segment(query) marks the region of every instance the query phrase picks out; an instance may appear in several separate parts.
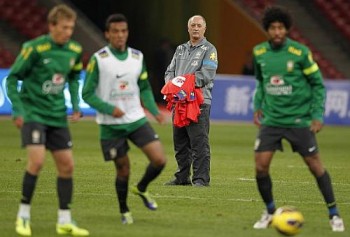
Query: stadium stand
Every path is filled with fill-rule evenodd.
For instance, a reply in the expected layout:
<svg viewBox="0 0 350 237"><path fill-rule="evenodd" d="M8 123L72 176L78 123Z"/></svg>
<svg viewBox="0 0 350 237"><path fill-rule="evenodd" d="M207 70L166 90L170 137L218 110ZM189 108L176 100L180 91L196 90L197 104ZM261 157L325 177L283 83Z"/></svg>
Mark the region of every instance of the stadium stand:
<svg viewBox="0 0 350 237"><path fill-rule="evenodd" d="M15 29L18 33L23 35L27 39L33 38L45 32L46 32L46 16L47 12L46 8L40 7L35 0L0 0L0 19L8 24L11 28ZM7 68L11 66L15 59L14 53L7 49L5 43L0 43L0 68ZM20 44L22 41L17 42Z"/></svg>
<svg viewBox="0 0 350 237"><path fill-rule="evenodd" d="M61 3L61 0L0 0L0 23L5 21L7 25L14 29L27 40L47 32L46 17L49 8L56 4ZM350 42L350 0L312 0L316 7L329 21L333 23L335 28ZM103 36L89 20L81 13L78 19L78 27L76 27L76 39L83 44L84 50L83 62L85 66L90 55L99 48L103 46L105 42ZM315 59L322 70L325 77L330 79L334 78L339 79L345 78L344 74L340 72L330 60L323 55L329 55L319 51L319 44L316 48L315 42L310 40L295 26L290 33L290 37L307 45L312 50ZM262 11L269 5L280 2L277 0L232 0L241 4L241 7L255 19L260 19ZM1 52L4 52L0 60L0 67L7 67L11 65L17 53L13 49L9 51L9 45L1 40L2 37L0 33L0 44ZM18 48L24 40L17 40Z"/></svg>
<svg viewBox="0 0 350 237"><path fill-rule="evenodd" d="M23 38L26 40L32 39L47 32L47 10L57 4L62 3L62 1L52 0L0 0L0 23L5 23L7 28L9 27L17 32L21 39L14 39L13 43L18 45L18 49L23 42ZM84 51L83 58L84 67L86 65L92 52L94 52L104 44L104 39L100 36L100 32L96 33L96 29L92 27L92 24L85 19L84 16L79 16L75 35L78 41L83 44ZM5 52L0 59L0 68L5 68L10 66L13 62L17 53L7 49L8 45L1 40L2 36L0 33L0 43L1 52Z"/></svg>
<svg viewBox="0 0 350 237"><path fill-rule="evenodd" d="M350 1L346 0L335 0L331 1L325 0L314 0L314 1L316 5L321 11L335 26L341 32L342 32L345 37L350 41L350 16L349 11L350 13Z"/></svg>
<svg viewBox="0 0 350 237"><path fill-rule="evenodd" d="M7 50L2 46L0 44L0 56L1 54L0 61L0 68L7 68L11 66L15 59L15 57Z"/></svg>
<svg viewBox="0 0 350 237"><path fill-rule="evenodd" d="M47 32L46 19L47 9L37 4L36 0L15 0L17 1L9 0L0 0L0 17L5 20L22 34L29 38L29 39L34 38L46 32Z"/></svg>
<svg viewBox="0 0 350 237"><path fill-rule="evenodd" d="M294 25L290 32L289 36L293 39L298 41L308 46L313 53L313 56L315 60L319 65L325 77L331 79L341 79L345 78L344 74L339 71L330 61L325 58L322 54L308 39L304 37L295 25ZM245 8L250 15L259 21L265 8L277 2L273 0L241 0L241 4L246 7ZM324 0L314 0L317 1L322 1ZM325 0L323 1L328 2L326 0ZM341 1L343 0L336 0Z"/></svg>

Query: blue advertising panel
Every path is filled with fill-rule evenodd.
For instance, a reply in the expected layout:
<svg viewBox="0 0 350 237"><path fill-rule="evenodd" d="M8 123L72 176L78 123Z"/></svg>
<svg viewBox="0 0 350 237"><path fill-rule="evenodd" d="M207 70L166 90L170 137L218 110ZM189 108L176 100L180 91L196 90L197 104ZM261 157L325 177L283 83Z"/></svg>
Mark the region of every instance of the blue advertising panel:
<svg viewBox="0 0 350 237"><path fill-rule="evenodd" d="M252 102L255 86L255 81L253 77L249 76L221 75L217 75L215 81L215 85L213 89L213 98L211 112L211 119L222 121L243 121L252 122L253 118L253 100ZM325 85L327 89L327 96L325 108L325 124L342 125L350 125L350 81L339 81L325 80ZM6 78L8 71L7 69L0 69L0 115L11 115L11 103L8 98L6 92ZM82 112L86 115L94 115L95 111L91 109L81 98L80 105ZM64 93L66 97L68 112L71 112L71 107L68 89L65 89ZM81 76L80 85L80 92L82 89L84 71Z"/></svg>
<svg viewBox="0 0 350 237"><path fill-rule="evenodd" d="M0 80L1 84L0 91L0 115L10 115L11 113L11 103L7 95L6 90L6 79L8 74L8 70L6 69L0 69ZM90 106L83 101L81 97L81 92L83 83L83 79L86 72L82 72L80 82L79 80L80 87L80 91L79 96L80 94L80 103L79 105L84 115L95 115L95 110L91 108L90 107ZM67 88L67 86L64 91L66 102L67 110L69 114L72 112L72 106L70 102L70 94Z"/></svg>
<svg viewBox="0 0 350 237"><path fill-rule="evenodd" d="M252 121L253 115L253 97L255 86L255 80L248 76L217 75L214 84L213 93L213 97L211 109L211 119L218 120L225 120L229 121L233 120L238 121Z"/></svg>
<svg viewBox="0 0 350 237"><path fill-rule="evenodd" d="M215 120L238 121L244 121L253 122L253 97L255 86L255 81L254 77L248 76L218 75L215 80L215 85L213 89L213 98L211 112L211 118ZM325 84L327 92L324 119L325 124L340 125L350 125L350 81L339 81L325 80Z"/></svg>

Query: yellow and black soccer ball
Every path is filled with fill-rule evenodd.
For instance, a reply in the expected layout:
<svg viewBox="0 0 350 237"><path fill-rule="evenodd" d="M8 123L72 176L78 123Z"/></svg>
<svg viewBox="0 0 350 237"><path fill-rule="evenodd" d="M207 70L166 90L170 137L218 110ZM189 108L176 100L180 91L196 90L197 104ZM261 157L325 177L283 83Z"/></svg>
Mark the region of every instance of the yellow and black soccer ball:
<svg viewBox="0 0 350 237"><path fill-rule="evenodd" d="M272 220L272 226L280 233L287 236L292 236L297 234L300 233L304 223L304 218L301 212L297 210L297 208L290 206L285 206L277 209L274 214Z"/></svg>

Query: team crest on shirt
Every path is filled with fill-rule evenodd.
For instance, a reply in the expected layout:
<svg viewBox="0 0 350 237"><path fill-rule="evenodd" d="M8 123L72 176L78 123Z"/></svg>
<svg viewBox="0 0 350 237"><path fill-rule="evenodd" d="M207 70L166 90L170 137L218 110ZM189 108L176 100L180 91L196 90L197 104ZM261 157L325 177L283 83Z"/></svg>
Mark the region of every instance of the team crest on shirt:
<svg viewBox="0 0 350 237"><path fill-rule="evenodd" d="M292 72L294 68L294 62L292 60L288 60L290 61L287 61L287 70L288 72Z"/></svg>
<svg viewBox="0 0 350 237"><path fill-rule="evenodd" d="M281 76L277 75L273 76L270 78L270 84L276 86L284 85L284 81Z"/></svg>
<svg viewBox="0 0 350 237"><path fill-rule="evenodd" d="M73 58L71 58L70 61L70 67L73 67L75 63L75 59Z"/></svg>

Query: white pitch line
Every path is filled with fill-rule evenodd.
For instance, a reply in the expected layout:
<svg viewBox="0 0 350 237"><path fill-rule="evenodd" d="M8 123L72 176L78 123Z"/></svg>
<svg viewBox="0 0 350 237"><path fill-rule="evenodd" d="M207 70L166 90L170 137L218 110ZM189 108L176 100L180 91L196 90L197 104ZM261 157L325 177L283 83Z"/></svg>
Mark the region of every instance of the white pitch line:
<svg viewBox="0 0 350 237"><path fill-rule="evenodd" d="M253 178L247 178L241 177L243 178L238 178L239 181L243 181L254 182L257 180ZM311 182L305 181L301 182L299 181L296 183L301 184L305 184L309 185L312 184L310 185L317 183L315 182ZM350 186L350 183L344 183L334 182L331 184L335 185L339 185ZM293 183L290 181L277 180L273 179L273 182L280 183Z"/></svg>
<svg viewBox="0 0 350 237"><path fill-rule="evenodd" d="M232 198L228 198L206 197L182 196L165 195L153 194L154 197L162 199L179 199L200 200L205 200L222 201L243 202L261 202L261 200L259 199L252 199ZM324 205L323 201L308 201L286 200L282 200L276 199L275 202L278 203L283 203L288 202L286 203L305 204L317 204ZM85 196L110 196L114 197L115 195L116 194L106 193L89 193L75 192L74 195ZM56 192L47 192L40 191L42 192L36 192L36 194L56 194ZM0 191L0 193L19 193L22 191ZM337 202L337 204L344 205L350 205L350 202Z"/></svg>

